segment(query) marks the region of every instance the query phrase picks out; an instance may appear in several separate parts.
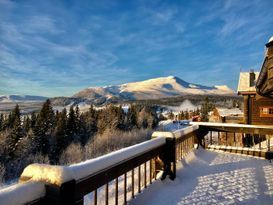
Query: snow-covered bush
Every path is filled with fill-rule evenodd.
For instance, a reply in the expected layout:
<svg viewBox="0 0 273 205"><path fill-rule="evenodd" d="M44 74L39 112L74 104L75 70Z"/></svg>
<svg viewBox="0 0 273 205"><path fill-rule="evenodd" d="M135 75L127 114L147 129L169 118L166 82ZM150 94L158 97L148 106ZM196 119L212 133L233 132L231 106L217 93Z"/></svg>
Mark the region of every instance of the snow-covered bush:
<svg viewBox="0 0 273 205"><path fill-rule="evenodd" d="M61 155L59 161L60 164L63 165L67 165L73 163L77 163L82 161L84 153L83 151L83 147L78 143L71 143Z"/></svg>
<svg viewBox="0 0 273 205"><path fill-rule="evenodd" d="M60 165L67 165L80 162L81 161L97 157L119 149L133 145L147 140L151 138L152 130L148 129L139 129L141 130L136 129L131 131L127 131L111 130L107 129L103 134L98 134L88 141L84 147L77 143L73 143L65 149L65 151L61 154L60 161Z"/></svg>

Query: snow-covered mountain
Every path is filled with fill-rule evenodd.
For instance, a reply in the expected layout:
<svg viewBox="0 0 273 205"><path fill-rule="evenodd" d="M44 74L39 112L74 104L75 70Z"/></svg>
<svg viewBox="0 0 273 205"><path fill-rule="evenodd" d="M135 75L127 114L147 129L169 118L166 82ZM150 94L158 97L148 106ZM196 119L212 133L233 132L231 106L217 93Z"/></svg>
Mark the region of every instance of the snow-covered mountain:
<svg viewBox="0 0 273 205"><path fill-rule="evenodd" d="M32 102L39 101L44 101L48 98L40 96L23 95L0 95L0 103L15 102L24 102L28 101Z"/></svg>
<svg viewBox="0 0 273 205"><path fill-rule="evenodd" d="M75 94L73 97L82 98L93 100L110 101L114 99L127 100L154 99L156 99L169 97L185 95L191 94L196 95L233 95L234 91L225 85L219 86L214 86L210 87L187 82L177 77L173 76L163 77L137 82L128 83L120 85L113 86L97 87L91 87L83 90Z"/></svg>

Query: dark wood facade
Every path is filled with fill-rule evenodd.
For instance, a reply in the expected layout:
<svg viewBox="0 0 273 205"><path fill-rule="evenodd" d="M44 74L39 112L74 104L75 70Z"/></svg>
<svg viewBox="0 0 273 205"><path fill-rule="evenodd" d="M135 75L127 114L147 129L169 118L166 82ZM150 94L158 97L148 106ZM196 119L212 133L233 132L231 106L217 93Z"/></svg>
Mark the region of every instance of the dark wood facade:
<svg viewBox="0 0 273 205"><path fill-rule="evenodd" d="M273 125L273 115L269 114L271 113L265 114L264 115L263 109L272 108L273 108L273 99L259 96L260 95L256 94L254 95L244 95L244 122L245 124L262 125Z"/></svg>
<svg viewBox="0 0 273 205"><path fill-rule="evenodd" d="M267 50L266 53L265 57L261 70L260 75L257 81L256 85L257 91L260 95L273 98L273 38L271 38L269 42L266 45Z"/></svg>
<svg viewBox="0 0 273 205"><path fill-rule="evenodd" d="M266 45L267 50L266 51L265 58L262 65L260 73L256 77L254 72L252 71L247 74L246 73L240 74L240 77L238 89L238 94L243 95L244 97L244 124L263 125L273 125L273 39L272 37Z"/></svg>

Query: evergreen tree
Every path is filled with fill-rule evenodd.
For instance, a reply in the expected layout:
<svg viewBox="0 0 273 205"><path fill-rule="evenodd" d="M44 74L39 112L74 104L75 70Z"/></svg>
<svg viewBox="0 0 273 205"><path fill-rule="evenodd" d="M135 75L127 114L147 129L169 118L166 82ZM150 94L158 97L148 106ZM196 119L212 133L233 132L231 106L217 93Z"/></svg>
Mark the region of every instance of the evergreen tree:
<svg viewBox="0 0 273 205"><path fill-rule="evenodd" d="M127 120L126 125L127 129L130 129L128 130L135 128L137 125L137 109L135 105L130 105L129 109L128 110L126 118Z"/></svg>
<svg viewBox="0 0 273 205"><path fill-rule="evenodd" d="M85 124L86 134L90 136L94 134L96 131L97 133L97 126L98 116L98 112L94 109L93 105L91 105L88 112L83 115L82 119L85 123L83 124Z"/></svg>
<svg viewBox="0 0 273 205"><path fill-rule="evenodd" d="M17 146L20 139L24 136L22 128L20 114L20 110L18 105L16 105L11 114L10 122L12 123L11 126L11 130L10 135L8 139L8 148L7 146L8 154L11 156L9 157L13 157L13 154L16 149Z"/></svg>
<svg viewBox="0 0 273 205"><path fill-rule="evenodd" d="M4 125L4 116L1 112L0 117L0 133L3 129Z"/></svg>
<svg viewBox="0 0 273 205"><path fill-rule="evenodd" d="M33 130L35 127L37 118L35 112L32 112L31 115L31 120L30 125Z"/></svg>
<svg viewBox="0 0 273 205"><path fill-rule="evenodd" d="M174 120L175 117L172 111L171 110L168 114L168 119L173 120Z"/></svg>
<svg viewBox="0 0 273 205"><path fill-rule="evenodd" d="M70 140L72 141L74 139L75 135L77 132L76 117L75 113L74 108L75 107L71 106L69 111L67 123L67 134Z"/></svg>
<svg viewBox="0 0 273 205"><path fill-rule="evenodd" d="M188 120L189 120L189 113L187 109L185 112L185 119Z"/></svg>
<svg viewBox="0 0 273 205"><path fill-rule="evenodd" d="M56 114L56 126L54 136L54 141L53 150L51 154L51 159L55 162L57 162L62 151L66 148L69 143L69 138L68 140L66 132L67 130L67 112L65 108L62 111L62 112Z"/></svg>
<svg viewBox="0 0 273 205"><path fill-rule="evenodd" d="M50 147L49 146L50 138L52 134L55 124L55 115L49 99L43 104L43 105L41 110L39 114L38 113L37 121L35 124L34 130L34 134L36 138L36 141L37 147L36 151L41 152L43 153L41 154L47 154L49 150Z"/></svg>
<svg viewBox="0 0 273 205"><path fill-rule="evenodd" d="M24 130L26 133L30 130L31 126L31 121L29 117L27 115L25 118L24 116L23 126Z"/></svg>
<svg viewBox="0 0 273 205"><path fill-rule="evenodd" d="M206 121L204 122L208 121L208 113L214 109L216 107L210 102L208 97L207 96L201 106L201 121Z"/></svg>

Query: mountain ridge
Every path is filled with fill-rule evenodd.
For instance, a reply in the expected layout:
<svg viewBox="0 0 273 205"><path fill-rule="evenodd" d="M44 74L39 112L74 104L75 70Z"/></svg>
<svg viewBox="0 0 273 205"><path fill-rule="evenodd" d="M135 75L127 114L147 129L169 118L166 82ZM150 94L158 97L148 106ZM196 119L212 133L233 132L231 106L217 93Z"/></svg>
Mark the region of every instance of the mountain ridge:
<svg viewBox="0 0 273 205"><path fill-rule="evenodd" d="M28 101L33 102L40 101L44 101L49 98L42 96L26 95L0 95L0 101L1 103L18 102L24 102Z"/></svg>
<svg viewBox="0 0 273 205"><path fill-rule="evenodd" d="M164 98L185 95L191 94L206 95L233 95L236 93L226 85L206 86L202 85L193 83L189 83L175 76L164 77L154 78L142 81L125 83L125 84L109 86L97 87L89 87L78 92L71 97L83 98L87 99L92 100L110 101L114 99L125 100L136 100L151 99Z"/></svg>

